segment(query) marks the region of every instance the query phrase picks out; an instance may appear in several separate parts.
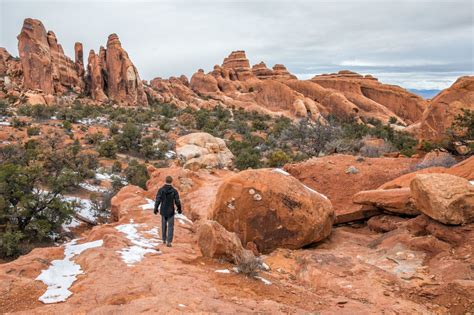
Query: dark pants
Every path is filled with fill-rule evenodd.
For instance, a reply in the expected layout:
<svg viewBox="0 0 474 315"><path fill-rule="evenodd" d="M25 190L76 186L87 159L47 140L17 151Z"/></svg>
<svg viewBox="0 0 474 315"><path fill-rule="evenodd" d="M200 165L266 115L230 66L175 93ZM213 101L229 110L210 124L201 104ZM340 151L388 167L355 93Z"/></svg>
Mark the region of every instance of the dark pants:
<svg viewBox="0 0 474 315"><path fill-rule="evenodd" d="M162 238L163 242L170 243L172 243L173 239L174 225L174 216L168 217L166 217L162 215Z"/></svg>

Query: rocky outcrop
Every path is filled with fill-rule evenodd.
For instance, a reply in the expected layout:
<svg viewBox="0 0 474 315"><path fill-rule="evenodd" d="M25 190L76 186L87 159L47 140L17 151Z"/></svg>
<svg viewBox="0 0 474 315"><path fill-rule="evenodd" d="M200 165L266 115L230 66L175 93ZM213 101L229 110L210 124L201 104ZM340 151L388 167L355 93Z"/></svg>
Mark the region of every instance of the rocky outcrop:
<svg viewBox="0 0 474 315"><path fill-rule="evenodd" d="M203 132L198 133L192 133L181 137L176 140L176 152L178 156L183 162L185 168L196 170L200 168L204 168L208 167L213 168L223 168L225 167L232 168L234 157L231 151L227 147L224 140Z"/></svg>
<svg viewBox="0 0 474 315"><path fill-rule="evenodd" d="M416 175L421 174L439 173L448 174L464 178L468 180L474 180L474 156L460 162L449 168L443 167L431 167L406 174L389 181L377 188L380 189L389 189L406 187L410 187L410 182L414 179Z"/></svg>
<svg viewBox="0 0 474 315"><path fill-rule="evenodd" d="M474 222L474 186L468 180L455 176L447 174L418 174L411 182L410 187L415 205L421 212L437 221L447 224L457 225L462 224L466 224Z"/></svg>
<svg viewBox="0 0 474 315"><path fill-rule="evenodd" d="M244 81L249 78L253 77L249 61L246 56L245 51L233 51L229 56L224 59L222 66L223 69L229 70L229 78L232 80L237 80Z"/></svg>
<svg viewBox="0 0 474 315"><path fill-rule="evenodd" d="M237 234L243 243L253 242L261 253L268 253L279 247L294 249L325 239L331 232L331 227L334 220L334 212L330 201L324 196L300 183L297 179L280 170L261 169L243 171L224 180L218 190L215 203L211 212L210 218L218 222L228 230Z"/></svg>
<svg viewBox="0 0 474 315"><path fill-rule="evenodd" d="M83 47L82 43L78 42L76 42L74 47L75 53L75 64L77 73L80 79L84 80L85 71L84 66L84 56Z"/></svg>
<svg viewBox="0 0 474 315"><path fill-rule="evenodd" d="M111 34L108 38L106 51L105 52L105 59L107 78L107 94L110 99L121 104L136 105L148 105L146 94L145 95L143 84L140 78L137 70L131 61L126 52L122 47L119 39L116 34Z"/></svg>
<svg viewBox="0 0 474 315"><path fill-rule="evenodd" d="M444 90L431 100L421 119L421 123L419 133L419 138L422 140L439 142L447 137L446 130L451 127L454 120L457 115L461 114L461 109L467 109L474 110L474 76L467 76L459 78L450 88Z"/></svg>
<svg viewBox="0 0 474 315"><path fill-rule="evenodd" d="M398 188L400 189L375 190L361 191L353 196L353 203L372 206L394 213L409 215L416 215L421 214L414 205L411 193L410 188Z"/></svg>
<svg viewBox="0 0 474 315"><path fill-rule="evenodd" d="M18 48L24 77L23 86L27 89L39 89L48 94L54 93L53 85L51 53L47 37L46 29L40 21L32 19L25 19L21 32L18 36Z"/></svg>
<svg viewBox="0 0 474 315"><path fill-rule="evenodd" d="M371 111L378 114L374 118L387 122L390 117L395 117L402 124L408 125L421 119L423 113L427 106L427 102L420 97L397 86L389 85L380 83L376 78L369 76L364 76L347 70L341 71L336 74L324 74L313 77L311 81L316 83L323 87L339 91L348 99L358 107L367 112Z"/></svg>
<svg viewBox="0 0 474 315"><path fill-rule="evenodd" d="M243 260L244 256L253 255L250 251L244 249L238 236L234 233L227 231L222 225L215 221L207 220L199 224L198 233L198 244L203 256L212 258L221 259L237 264Z"/></svg>
<svg viewBox="0 0 474 315"><path fill-rule="evenodd" d="M195 92L199 94L206 95L206 94L219 92L218 82L217 81L215 77L210 74L205 74L203 69L199 69L191 78L190 84L190 88Z"/></svg>
<svg viewBox="0 0 474 315"><path fill-rule="evenodd" d="M297 79L296 76L292 75L286 68L284 65L280 64L275 64L272 70L268 68L267 67L266 65L263 61L258 64L252 66L252 71L253 75L262 80L269 79L284 80Z"/></svg>
<svg viewBox="0 0 474 315"><path fill-rule="evenodd" d="M23 86L26 89L38 89L47 94L61 95L72 90L78 93L82 91L84 87L84 83L78 74L75 63L69 58L65 54L55 35L52 31L46 32L46 29L40 21L32 19L25 19L21 32L18 36L18 48L24 77Z"/></svg>
<svg viewBox="0 0 474 315"><path fill-rule="evenodd" d="M89 92L92 98L97 101L102 102L109 100L104 91L105 87L105 80L103 76L104 71L101 65L99 55L95 54L94 50L90 50L88 60L88 77L87 79Z"/></svg>

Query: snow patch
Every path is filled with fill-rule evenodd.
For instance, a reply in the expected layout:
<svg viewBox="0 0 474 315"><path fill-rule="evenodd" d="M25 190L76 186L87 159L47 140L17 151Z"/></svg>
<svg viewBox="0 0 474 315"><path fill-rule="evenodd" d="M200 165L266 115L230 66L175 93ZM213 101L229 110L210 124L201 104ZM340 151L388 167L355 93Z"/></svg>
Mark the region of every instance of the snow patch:
<svg viewBox="0 0 474 315"><path fill-rule="evenodd" d="M69 289L77 278L76 276L85 273L81 270L81 266L72 261L73 258L88 249L99 247L103 245L103 240L99 240L76 245L77 240L74 240L64 245L64 259L60 260L53 260L48 269L42 271L39 276L35 280L41 281L48 286L46 292L38 299L42 302L46 304L61 302L66 300L72 293Z"/></svg>
<svg viewBox="0 0 474 315"><path fill-rule="evenodd" d="M10 122L2 121L1 123L0 121L0 125L5 126L9 126L12 124Z"/></svg>
<svg viewBox="0 0 474 315"><path fill-rule="evenodd" d="M155 201L152 200L148 198L146 198L147 204L141 205L142 210L153 210L155 205Z"/></svg>
<svg viewBox="0 0 474 315"><path fill-rule="evenodd" d="M230 274L230 270L226 269L219 269L214 271L217 273L228 274Z"/></svg>
<svg viewBox="0 0 474 315"><path fill-rule="evenodd" d="M176 214L175 216L181 224L185 225L187 224L191 224L192 226L193 222L193 221L188 218L183 214Z"/></svg>
<svg viewBox="0 0 474 315"><path fill-rule="evenodd" d="M62 227L64 231L68 232L72 231L69 229L77 227L81 225L81 222L75 218L73 217L70 223L64 223L62 226Z"/></svg>
<svg viewBox="0 0 474 315"><path fill-rule="evenodd" d="M271 285L272 283L272 282L262 277L258 276L255 277L255 278L260 280L266 285Z"/></svg>
<svg viewBox="0 0 474 315"><path fill-rule="evenodd" d="M82 188L92 192L105 192L108 190L103 187L97 185L93 185L88 183L81 183L78 185Z"/></svg>
<svg viewBox="0 0 474 315"><path fill-rule="evenodd" d="M126 236L130 240L133 245L129 247L126 247L118 251L117 252L121 255L122 259L128 266L132 266L136 263L140 262L146 254L151 253L156 253L160 254L162 253L154 248L163 242L158 239L158 229L155 227L150 230L141 232L137 229L140 227L145 226L145 224L136 224L131 220L129 224L120 225L115 228ZM147 238L143 235L148 235L155 236L157 237Z"/></svg>
<svg viewBox="0 0 474 315"><path fill-rule="evenodd" d="M165 153L165 157L168 159L172 159L176 157L177 153L176 155L176 152L170 150Z"/></svg>
<svg viewBox="0 0 474 315"><path fill-rule="evenodd" d="M290 176L290 174L282 169L278 168L276 168L271 171L273 172L282 174L286 176Z"/></svg>
<svg viewBox="0 0 474 315"><path fill-rule="evenodd" d="M82 217L92 222L96 222L97 219L95 214L91 200L87 199L83 199L78 197L68 196L64 196L62 199L69 202L75 202L78 206L78 208L76 208L76 213Z"/></svg>
<svg viewBox="0 0 474 315"><path fill-rule="evenodd" d="M474 185L474 180L470 180L472 181L469 181L471 185Z"/></svg>

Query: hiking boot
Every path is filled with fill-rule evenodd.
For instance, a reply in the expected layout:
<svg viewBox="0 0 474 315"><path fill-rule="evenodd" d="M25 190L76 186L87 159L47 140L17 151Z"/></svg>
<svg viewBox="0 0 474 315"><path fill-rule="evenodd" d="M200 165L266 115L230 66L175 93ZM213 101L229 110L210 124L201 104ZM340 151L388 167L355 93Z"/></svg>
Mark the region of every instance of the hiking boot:
<svg viewBox="0 0 474 315"><path fill-rule="evenodd" d="M167 248L168 247L172 247L172 244L170 243L166 243Z"/></svg>

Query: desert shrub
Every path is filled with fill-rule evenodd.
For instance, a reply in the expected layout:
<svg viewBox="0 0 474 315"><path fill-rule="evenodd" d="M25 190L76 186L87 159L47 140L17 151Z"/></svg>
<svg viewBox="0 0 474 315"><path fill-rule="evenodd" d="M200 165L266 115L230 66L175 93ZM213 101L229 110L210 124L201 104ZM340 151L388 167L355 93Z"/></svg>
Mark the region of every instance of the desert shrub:
<svg viewBox="0 0 474 315"><path fill-rule="evenodd" d="M20 120L20 119L16 117L12 119L11 125L14 129L15 128L19 129L28 125L26 121L22 120Z"/></svg>
<svg viewBox="0 0 474 315"><path fill-rule="evenodd" d="M27 134L29 137L39 135L40 133L40 128L38 127L28 127L27 130Z"/></svg>
<svg viewBox="0 0 474 315"><path fill-rule="evenodd" d="M100 156L113 159L116 158L116 154L118 150L118 148L114 141L112 140L101 142L97 150Z"/></svg>
<svg viewBox="0 0 474 315"><path fill-rule="evenodd" d="M396 117L392 116L389 118L389 123L392 124L396 124L398 121Z"/></svg>
<svg viewBox="0 0 474 315"><path fill-rule="evenodd" d="M457 162L455 158L449 154L441 154L437 156L423 161L422 161L414 166L413 171L431 167L444 167L448 168L456 164Z"/></svg>
<svg viewBox="0 0 474 315"><path fill-rule="evenodd" d="M111 169L113 173L121 173L122 169L122 165L120 161L114 161L114 162Z"/></svg>
<svg viewBox="0 0 474 315"><path fill-rule="evenodd" d="M141 164L136 160L131 160L128 166L125 170L125 173L127 180L130 184L138 186L144 189L146 189L146 182L148 181L149 177L147 170L147 168L145 164Z"/></svg>
<svg viewBox="0 0 474 315"><path fill-rule="evenodd" d="M142 155L146 158L150 159L156 157L157 153L157 151L154 145L154 141L152 137L142 137L140 143L141 141L140 154Z"/></svg>
<svg viewBox="0 0 474 315"><path fill-rule="evenodd" d="M339 127L328 124L324 124L319 121L313 122L307 119L301 119L298 123L285 130L282 135L282 139L293 143L297 148L301 152L312 156L316 156L324 150L326 145L330 142L341 137L341 131Z"/></svg>
<svg viewBox="0 0 474 315"><path fill-rule="evenodd" d="M69 121L65 120L64 122L63 120L62 127L68 132L70 132L72 129L72 123Z"/></svg>
<svg viewBox="0 0 474 315"><path fill-rule="evenodd" d="M122 128L122 132L114 137L116 143L120 151L126 152L131 151L138 149L140 143L141 135L141 130L138 126L131 122L127 122Z"/></svg>
<svg viewBox="0 0 474 315"><path fill-rule="evenodd" d="M109 132L110 136L113 136L119 134L120 128L120 126L118 124L114 123L112 123L109 128Z"/></svg>
<svg viewBox="0 0 474 315"><path fill-rule="evenodd" d="M85 142L88 144L94 145L98 145L105 137L103 133L99 131L100 132L90 133L86 134L84 138Z"/></svg>
<svg viewBox="0 0 474 315"><path fill-rule="evenodd" d="M361 144L360 140L356 139L348 138L338 138L331 140L325 144L323 152L328 153L342 153L351 154L359 151Z"/></svg>
<svg viewBox="0 0 474 315"><path fill-rule="evenodd" d="M9 106L8 103L2 100L0 100L0 116L10 116Z"/></svg>
<svg viewBox="0 0 474 315"><path fill-rule="evenodd" d="M451 143L448 145L443 145L453 151L452 147L452 142L459 142L467 144L469 147L472 155L474 152L474 110L466 109L462 109L462 113L457 115L454 120L451 127L447 131L448 136Z"/></svg>
<svg viewBox="0 0 474 315"><path fill-rule="evenodd" d="M57 110L56 106L50 106L42 104L37 104L35 105L23 105L19 107L18 112L21 115L27 116L31 117L35 119L48 119L55 114L56 110Z"/></svg>
<svg viewBox="0 0 474 315"><path fill-rule="evenodd" d="M238 261L237 267L240 273L250 277L254 277L258 275L258 271L261 267L261 263L259 259L253 255L245 251Z"/></svg>
<svg viewBox="0 0 474 315"><path fill-rule="evenodd" d="M280 167L287 163L291 160L291 157L288 155L283 151L279 149L270 154L268 158L268 165L271 167Z"/></svg>

